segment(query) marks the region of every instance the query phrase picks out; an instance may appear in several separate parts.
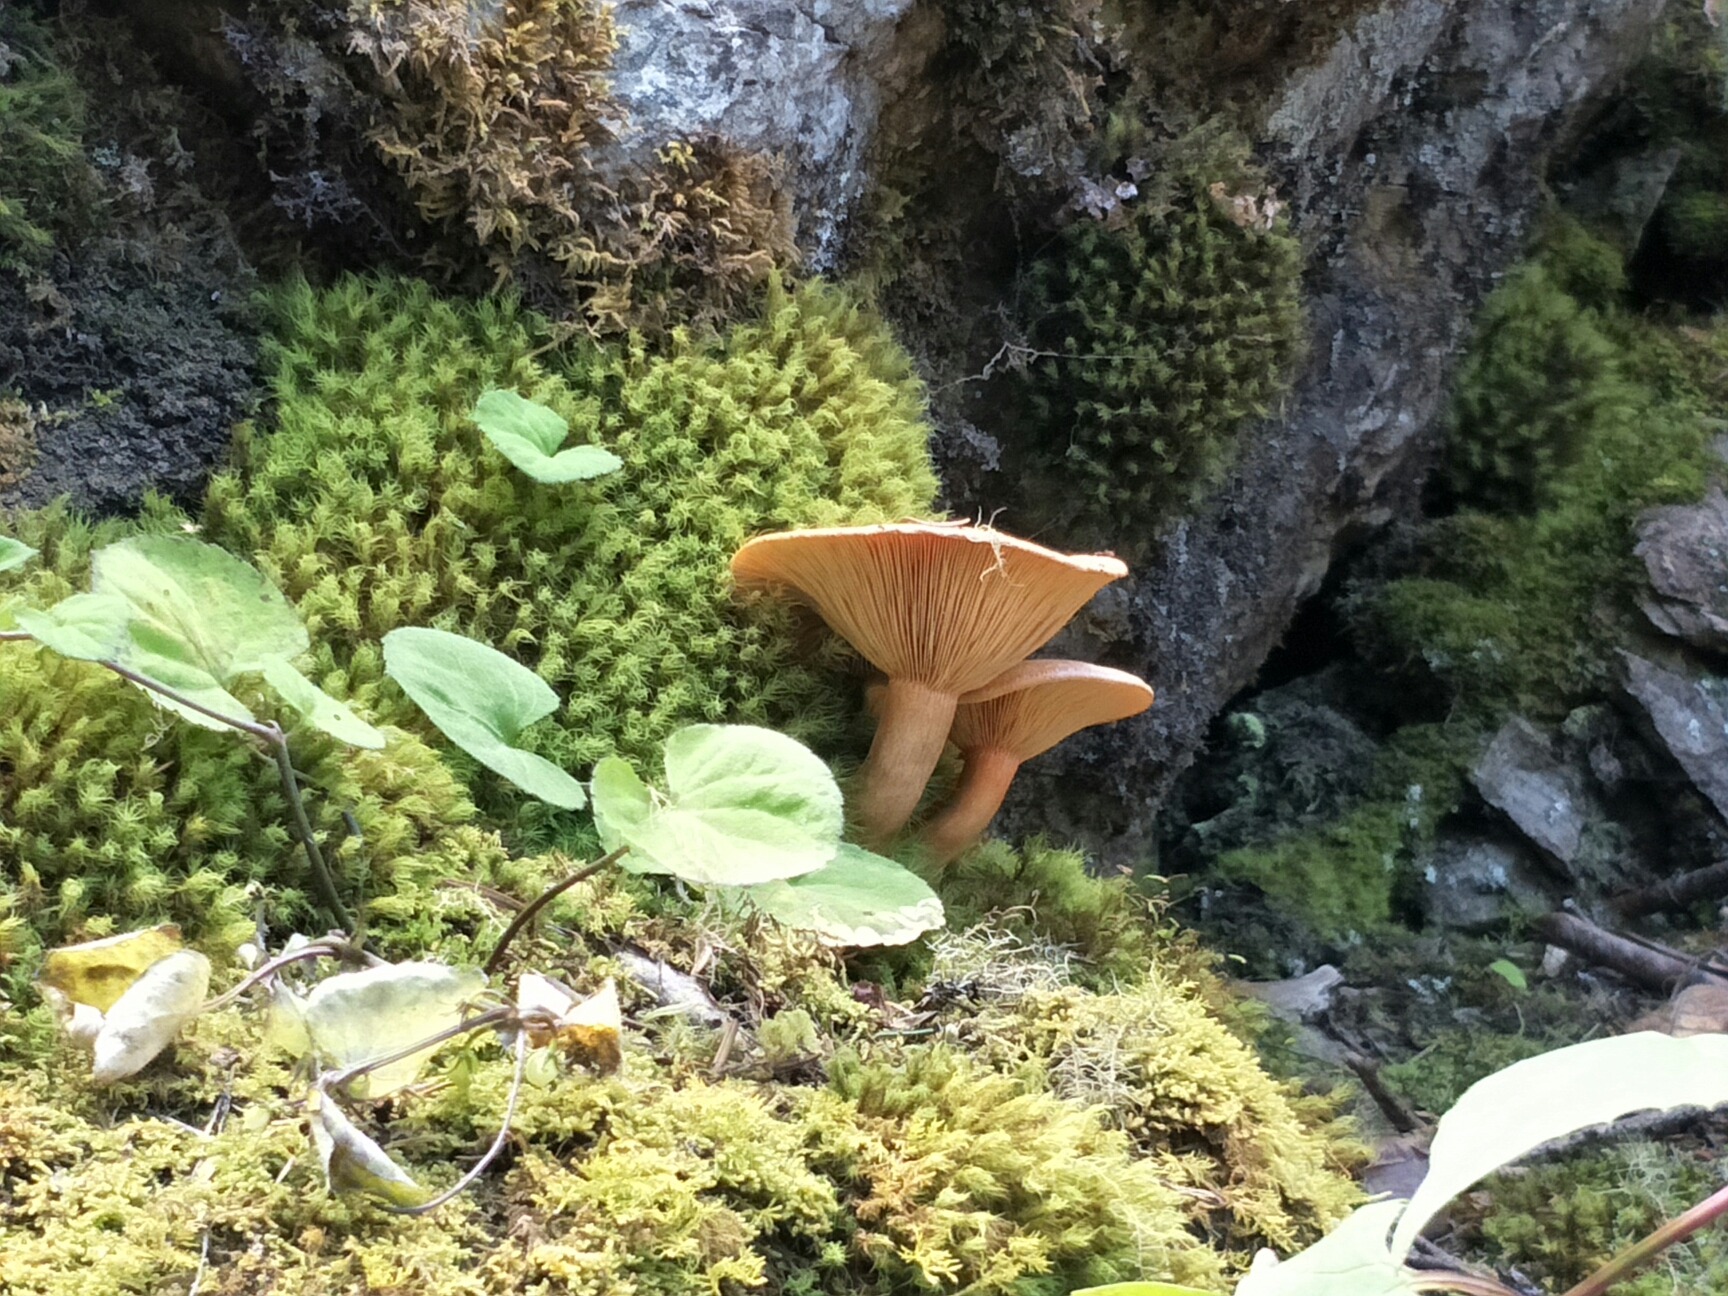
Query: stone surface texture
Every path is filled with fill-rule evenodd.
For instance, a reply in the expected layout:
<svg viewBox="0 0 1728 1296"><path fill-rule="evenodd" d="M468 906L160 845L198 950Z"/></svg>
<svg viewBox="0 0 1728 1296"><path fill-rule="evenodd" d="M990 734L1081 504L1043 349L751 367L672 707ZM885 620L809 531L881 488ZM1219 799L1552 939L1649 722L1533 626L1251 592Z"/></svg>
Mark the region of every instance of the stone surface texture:
<svg viewBox="0 0 1728 1296"><path fill-rule="evenodd" d="M1543 169L1637 60L1663 7L1661 0L1396 0L1357 22L1325 60L1292 77L1275 99L1262 140L1310 256L1306 289L1311 338L1308 360L1282 417L1256 428L1227 484L1162 538L1157 556L1113 594L1108 629L1070 637L1064 647L1136 669L1156 686L1159 701L1142 717L1080 736L1024 767L997 828L1011 836L1037 827L1088 845L1104 865L1153 865L1155 810L1203 740L1211 717L1252 679L1343 546L1416 506L1413 485L1435 446L1444 387L1476 305L1515 258L1541 195Z"/></svg>
<svg viewBox="0 0 1728 1296"><path fill-rule="evenodd" d="M741 147L781 157L793 187L800 242L813 269L832 269L846 210L864 187L863 161L883 95L894 92L923 63L915 49L895 36L914 0L797 0L796 4L756 0L619 0L612 8L619 42L611 88L628 116L616 146L625 160L688 135L718 135Z"/></svg>
<svg viewBox="0 0 1728 1296"><path fill-rule="evenodd" d="M1638 521L1636 555L1644 560L1653 592L1639 601L1655 627L1699 648L1728 653L1728 497L1714 484L1700 503L1659 507L1646 512Z"/></svg>
<svg viewBox="0 0 1728 1296"><path fill-rule="evenodd" d="M1717 812L1728 819L1728 680L1686 667L1672 669L1629 653L1623 655L1627 670L1627 691L1643 710L1660 743L1673 756L1697 790L1708 799Z"/></svg>

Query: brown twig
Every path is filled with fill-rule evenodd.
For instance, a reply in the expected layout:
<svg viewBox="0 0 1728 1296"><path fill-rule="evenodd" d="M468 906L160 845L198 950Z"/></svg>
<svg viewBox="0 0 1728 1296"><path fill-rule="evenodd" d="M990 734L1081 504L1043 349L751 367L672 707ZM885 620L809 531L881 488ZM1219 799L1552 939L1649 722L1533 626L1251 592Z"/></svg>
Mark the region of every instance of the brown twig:
<svg viewBox="0 0 1728 1296"><path fill-rule="evenodd" d="M1626 917L1635 917L1657 912L1667 912L1683 909L1697 901L1717 898L1728 894L1728 859L1708 866L1671 877L1649 887L1624 894L1610 902L1610 906L1616 913Z"/></svg>
<svg viewBox="0 0 1728 1296"><path fill-rule="evenodd" d="M548 888L519 912L504 931L482 969L489 977L501 966L504 955L515 936L555 897L620 859L627 851L629 847L619 847Z"/></svg>
<svg viewBox="0 0 1728 1296"><path fill-rule="evenodd" d="M1613 969L1642 986L1660 993L1668 991L1678 982L1700 970L1700 961L1658 944L1610 932L1572 913L1554 912L1541 916L1534 924L1536 932L1549 942L1563 947L1591 961Z"/></svg>

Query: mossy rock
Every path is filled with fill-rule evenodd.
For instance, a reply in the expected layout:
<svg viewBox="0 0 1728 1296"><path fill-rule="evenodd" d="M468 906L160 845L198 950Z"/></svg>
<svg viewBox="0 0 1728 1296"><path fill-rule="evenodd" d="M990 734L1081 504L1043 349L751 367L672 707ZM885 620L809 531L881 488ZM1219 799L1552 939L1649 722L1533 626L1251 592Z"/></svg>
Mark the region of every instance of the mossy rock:
<svg viewBox="0 0 1728 1296"><path fill-rule="evenodd" d="M1139 520L1144 531L1198 500L1234 461L1243 427L1269 413L1286 386L1303 337L1299 246L1240 163L1222 173L1243 175L1241 193L1197 175L1179 187L1169 203L1129 207L1118 225L1082 217L1028 274L1024 309L1032 324L1022 386L1051 465L1072 475L1091 515L1120 529L1124 516Z"/></svg>

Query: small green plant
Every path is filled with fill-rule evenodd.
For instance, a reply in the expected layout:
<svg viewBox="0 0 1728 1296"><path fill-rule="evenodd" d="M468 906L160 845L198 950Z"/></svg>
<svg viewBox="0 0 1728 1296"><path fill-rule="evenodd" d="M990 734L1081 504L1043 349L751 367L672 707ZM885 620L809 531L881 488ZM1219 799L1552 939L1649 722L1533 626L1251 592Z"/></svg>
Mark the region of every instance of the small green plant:
<svg viewBox="0 0 1728 1296"><path fill-rule="evenodd" d="M328 911L344 928L351 922L307 819L285 732L274 721L262 722L230 690L242 676L259 675L309 724L343 742L359 747L382 748L384 736L302 675L291 662L310 647L307 632L289 602L259 572L219 548L188 538L145 536L121 541L98 550L92 558L92 588L43 609L15 610L16 631L0 631L0 640L31 640L63 657L99 663L147 692L156 702L197 726L238 731L264 744L276 763L295 826ZM9 567L31 556L16 542L8 542Z"/></svg>

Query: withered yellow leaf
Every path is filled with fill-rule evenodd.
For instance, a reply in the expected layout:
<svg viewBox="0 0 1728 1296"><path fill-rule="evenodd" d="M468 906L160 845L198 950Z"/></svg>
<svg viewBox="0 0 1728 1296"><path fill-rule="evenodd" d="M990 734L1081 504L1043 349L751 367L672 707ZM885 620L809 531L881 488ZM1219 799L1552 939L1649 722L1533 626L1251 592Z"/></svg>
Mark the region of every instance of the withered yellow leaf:
<svg viewBox="0 0 1728 1296"><path fill-rule="evenodd" d="M85 1004L105 1013L149 966L181 948L181 930L174 924L163 925L51 950L45 955L38 982L61 992L76 1004Z"/></svg>

